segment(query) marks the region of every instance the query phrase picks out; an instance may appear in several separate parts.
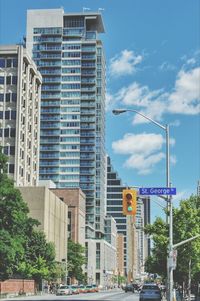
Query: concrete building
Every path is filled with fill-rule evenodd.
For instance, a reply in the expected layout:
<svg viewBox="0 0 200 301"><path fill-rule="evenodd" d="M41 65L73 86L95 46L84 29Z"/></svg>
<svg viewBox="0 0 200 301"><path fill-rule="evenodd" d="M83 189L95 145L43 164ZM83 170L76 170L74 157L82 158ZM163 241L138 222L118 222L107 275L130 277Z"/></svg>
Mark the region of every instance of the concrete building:
<svg viewBox="0 0 200 301"><path fill-rule="evenodd" d="M105 219L105 240L109 243L116 248L117 244L117 230L116 223L115 219L111 216L106 216Z"/></svg>
<svg viewBox="0 0 200 301"><path fill-rule="evenodd" d="M123 276L124 276L124 235L120 233L118 233L117 236L117 274Z"/></svg>
<svg viewBox="0 0 200 301"><path fill-rule="evenodd" d="M114 169L112 165L110 157L108 155L107 160L107 208L106 206L107 211L107 215L110 215L115 219L118 233L123 234L124 240L124 271L124 275L126 275L127 271L127 223L126 218L127 217L122 214L122 191L127 188L122 184L122 182L117 173Z"/></svg>
<svg viewBox="0 0 200 301"><path fill-rule="evenodd" d="M66 204L62 201L51 191L46 187L18 187L21 193L24 200L27 204L30 211L29 216L36 219L42 224L37 227L45 233L46 238L48 242L53 242L55 246L56 256L56 261L61 262L67 258L67 217L68 209Z"/></svg>
<svg viewBox="0 0 200 301"><path fill-rule="evenodd" d="M105 61L102 43L98 35L105 32L101 14L89 12L77 13L65 13L63 9L48 9L46 10L28 10L27 17L27 35L26 42L27 48L43 76L41 109L40 154L40 180L51 180L56 183L56 188L81 188L86 196L86 238L102 238L104 234L105 196L105 125Z"/></svg>
<svg viewBox="0 0 200 301"><path fill-rule="evenodd" d="M150 255L150 238L145 235L144 230L143 230L146 225L150 223L150 198L148 197L144 198L139 196L137 199L137 206L136 221L135 226L136 224L137 240L137 252L138 256L137 261L137 276L140 277L140 275L144 273L144 267L146 258Z"/></svg>
<svg viewBox="0 0 200 301"><path fill-rule="evenodd" d="M116 239L117 235L116 221L110 216L105 217L105 239L97 240L90 239L86 239L86 253L87 261L85 271L87 275L88 283L96 283L101 285L105 287L111 285L113 281L113 277L116 273L117 269L117 243Z"/></svg>
<svg viewBox="0 0 200 301"><path fill-rule="evenodd" d="M8 166L8 173L14 180L16 186L35 186L38 184L39 174L39 148L40 114L40 103L42 78L35 64L27 53L27 50L21 45L6 45L4 46L0 46L0 145L3 146L3 151L9 157Z"/></svg>
<svg viewBox="0 0 200 301"><path fill-rule="evenodd" d="M78 188L73 188L75 189L51 189L52 192L68 206L68 237L76 243L80 243L81 245L85 246L85 195L82 191L82 190Z"/></svg>
<svg viewBox="0 0 200 301"><path fill-rule="evenodd" d="M127 216L127 274L128 282L129 282L133 281L136 277L137 273L138 262L138 242L136 226L136 217L134 216Z"/></svg>

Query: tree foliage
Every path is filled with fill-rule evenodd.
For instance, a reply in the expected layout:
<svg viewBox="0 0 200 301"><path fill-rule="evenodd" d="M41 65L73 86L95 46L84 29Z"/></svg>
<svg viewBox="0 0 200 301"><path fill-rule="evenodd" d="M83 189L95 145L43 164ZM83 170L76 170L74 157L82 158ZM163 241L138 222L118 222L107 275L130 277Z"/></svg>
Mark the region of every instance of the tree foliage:
<svg viewBox="0 0 200 301"><path fill-rule="evenodd" d="M192 196L186 200L182 200L178 208L173 209L173 243L175 244L200 234L200 196ZM157 218L153 225L148 225L145 229L146 233L152 236L153 242L153 247L151 256L147 258L146 265L146 270L151 273L157 273L165 278L167 273L166 268L167 264L166 259L167 259L168 239L168 227L164 221L160 218ZM175 271L174 269L174 280L179 283L186 282L188 281L188 275L189 263L191 259L191 273L193 281L200 278L200 238L199 238L178 247L177 250L178 254L177 259L177 266Z"/></svg>
<svg viewBox="0 0 200 301"><path fill-rule="evenodd" d="M29 277L38 281L44 278L46 279L55 273L55 248L51 243L47 243L43 232L35 230L35 226L39 225L38 221L27 216L29 211L27 205L23 200L20 191L14 187L14 182L6 175L6 165L7 159L0 149L0 239L0 279L7 279L17 274L20 274L24 277Z"/></svg>
<svg viewBox="0 0 200 301"><path fill-rule="evenodd" d="M83 270L82 266L86 263L85 254L85 249L81 244L73 242L72 240L68 240L68 274L70 278L76 278L79 282L85 281L85 275L83 274Z"/></svg>

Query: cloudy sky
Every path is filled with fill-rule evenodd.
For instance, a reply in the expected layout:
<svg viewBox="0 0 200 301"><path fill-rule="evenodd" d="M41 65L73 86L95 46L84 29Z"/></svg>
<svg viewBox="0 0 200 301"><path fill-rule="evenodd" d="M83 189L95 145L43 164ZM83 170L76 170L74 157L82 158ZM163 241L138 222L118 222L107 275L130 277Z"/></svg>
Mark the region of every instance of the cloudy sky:
<svg viewBox="0 0 200 301"><path fill-rule="evenodd" d="M82 11L84 7L93 11L101 10L103 16L106 32L100 36L104 43L107 66L106 129L106 149L111 158L114 167L125 184L132 186L147 187L164 187L166 182L166 142L165 131L134 112L125 113L115 117L112 113L113 108L123 108L137 110L163 125L170 124L170 178L173 186L177 188L177 196L173 199L176 206L180 199L196 193L197 182L200 178L200 58L200 9L198 0L170 0L166 1L154 0L63 0L0 0L0 38L1 44L19 43L26 31L26 10L33 8L58 8L63 7L66 12L77 12ZM152 201L152 217L161 214L161 209L156 202L163 203L154 197Z"/></svg>

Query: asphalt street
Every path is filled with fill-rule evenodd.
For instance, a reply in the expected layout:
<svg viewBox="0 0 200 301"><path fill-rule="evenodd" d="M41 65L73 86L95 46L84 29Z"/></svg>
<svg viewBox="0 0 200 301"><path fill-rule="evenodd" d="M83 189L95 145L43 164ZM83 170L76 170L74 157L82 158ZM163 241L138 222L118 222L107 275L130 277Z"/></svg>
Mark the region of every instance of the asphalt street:
<svg viewBox="0 0 200 301"><path fill-rule="evenodd" d="M120 290L114 291L106 291L97 293L83 294L68 296L58 296L51 294L39 296L20 297L3 299L2 300L11 301L17 300L15 301L22 300L26 301L45 300L49 300L53 301L66 300L71 301L69 300L84 301L95 301L99 300L106 301L138 301L139 299L139 294L130 292L126 293L124 291Z"/></svg>

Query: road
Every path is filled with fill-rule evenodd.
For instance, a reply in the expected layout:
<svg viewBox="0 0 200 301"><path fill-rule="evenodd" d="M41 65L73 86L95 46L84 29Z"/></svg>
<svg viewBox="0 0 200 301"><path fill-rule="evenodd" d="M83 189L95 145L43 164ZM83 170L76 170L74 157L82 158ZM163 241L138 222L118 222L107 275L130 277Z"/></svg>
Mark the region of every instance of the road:
<svg viewBox="0 0 200 301"><path fill-rule="evenodd" d="M106 301L139 301L139 294L130 292L126 293L124 291L120 290L115 290L111 291L106 291L97 293L83 294L68 296L57 296L52 294L39 296L19 297L13 299L9 298L1 300L11 301L18 300L29 301L46 300L54 301L65 300L72 301L70 300L83 301L99 301L97 300Z"/></svg>

